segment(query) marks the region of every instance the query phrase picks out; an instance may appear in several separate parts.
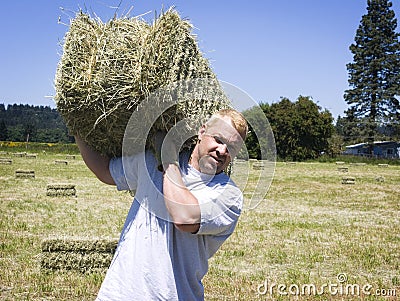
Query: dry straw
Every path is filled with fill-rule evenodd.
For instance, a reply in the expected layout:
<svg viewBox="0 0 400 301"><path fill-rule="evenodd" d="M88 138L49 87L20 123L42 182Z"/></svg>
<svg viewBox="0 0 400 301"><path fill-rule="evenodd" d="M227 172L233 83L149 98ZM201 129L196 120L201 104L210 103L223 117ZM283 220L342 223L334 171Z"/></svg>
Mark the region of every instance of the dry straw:
<svg viewBox="0 0 400 301"><path fill-rule="evenodd" d="M71 22L70 27L64 39L63 53L56 72L55 85L56 90L55 99L58 110L66 122L71 134L78 134L93 148L109 156L121 156L124 131L131 115L142 101L156 90L178 81L199 78L212 80L212 97L200 97L196 99L174 94L179 103L165 112L153 125L150 135L157 130L169 130L180 120L199 115L203 119L220 109L228 107L228 103L208 62L203 56L192 33L192 26L187 20L183 20L175 10L171 8L159 16L150 24L139 18L116 17L105 23L80 11ZM150 106L158 107L157 97ZM145 111L142 117L145 125L147 117Z"/></svg>

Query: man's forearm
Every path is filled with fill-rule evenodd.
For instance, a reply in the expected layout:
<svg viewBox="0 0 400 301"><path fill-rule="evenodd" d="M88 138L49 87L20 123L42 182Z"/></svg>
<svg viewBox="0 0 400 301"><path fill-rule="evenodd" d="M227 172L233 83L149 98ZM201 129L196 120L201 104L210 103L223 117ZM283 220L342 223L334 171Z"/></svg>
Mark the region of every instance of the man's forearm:
<svg viewBox="0 0 400 301"><path fill-rule="evenodd" d="M171 163L164 167L165 172L164 173L163 190L165 203L168 211L176 227L182 231L191 232L196 232L199 228L201 216L200 207L197 199L185 186L183 182L179 167L176 165Z"/></svg>

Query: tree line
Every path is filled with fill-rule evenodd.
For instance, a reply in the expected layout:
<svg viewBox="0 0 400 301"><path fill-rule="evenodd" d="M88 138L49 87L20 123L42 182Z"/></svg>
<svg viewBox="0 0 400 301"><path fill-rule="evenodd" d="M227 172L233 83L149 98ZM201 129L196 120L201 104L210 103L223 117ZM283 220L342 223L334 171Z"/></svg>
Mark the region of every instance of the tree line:
<svg viewBox="0 0 400 301"><path fill-rule="evenodd" d="M56 109L53 109L48 106L37 106L26 104L13 104L6 107L4 104L0 104L0 141L8 141L23 142L27 141L36 142L61 143L66 143L74 141L72 137L68 135L67 127Z"/></svg>
<svg viewBox="0 0 400 301"><path fill-rule="evenodd" d="M309 96L299 96L296 101L292 101L285 97L278 102L260 104L243 112L250 125L250 130L245 142L248 154L244 155L248 157L261 159L260 141L255 133L261 129L253 128L258 126L257 120L260 108L267 119L273 133L278 159L300 161L310 159L315 159L324 154L334 157L340 154L346 145L357 142L358 136L348 136L346 132L351 129L355 130L352 124L348 123L346 118L338 118L335 124L332 114L327 110L322 108ZM25 104L15 104L6 106L0 103L0 141L60 143L74 143L74 138L68 134L68 130L61 116L57 110L46 106L37 106ZM384 134L390 132L390 128L380 127L383 138L392 139Z"/></svg>
<svg viewBox="0 0 400 301"><path fill-rule="evenodd" d="M274 135L279 157L284 159L301 160L315 158L321 154L330 150L331 146L329 140L335 131L332 114L326 110L322 111L320 107L312 101L311 97L300 96L295 103L284 97L280 102L271 104L261 103L257 109L261 108L269 122ZM6 106L0 103L0 141L63 143L74 142L74 138L68 134L68 130L61 116L57 110L46 106L37 106L25 104L15 104ZM252 158L260 158L260 143L252 130L245 142L249 152L248 156ZM257 123L254 119L259 117L253 115L254 108L243 112L246 117L251 120L253 125Z"/></svg>

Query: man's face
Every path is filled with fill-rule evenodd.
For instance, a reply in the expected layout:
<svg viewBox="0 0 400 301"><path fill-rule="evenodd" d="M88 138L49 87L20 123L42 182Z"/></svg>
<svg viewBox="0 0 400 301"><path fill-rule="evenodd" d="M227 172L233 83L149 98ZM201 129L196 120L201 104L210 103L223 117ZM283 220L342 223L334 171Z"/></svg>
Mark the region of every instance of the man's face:
<svg viewBox="0 0 400 301"><path fill-rule="evenodd" d="M218 174L224 170L238 153L243 143L243 140L237 130L232 126L231 119L226 116L212 120L214 121L210 124L202 127L199 132L199 142L194 152L194 156L193 159L197 162L192 162L192 165L197 169L203 173L210 174Z"/></svg>

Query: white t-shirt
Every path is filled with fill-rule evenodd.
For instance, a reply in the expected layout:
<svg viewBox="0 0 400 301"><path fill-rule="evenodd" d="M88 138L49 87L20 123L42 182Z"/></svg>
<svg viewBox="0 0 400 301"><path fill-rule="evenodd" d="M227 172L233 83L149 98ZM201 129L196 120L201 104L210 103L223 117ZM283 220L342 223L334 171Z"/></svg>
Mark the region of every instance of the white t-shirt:
<svg viewBox="0 0 400 301"><path fill-rule="evenodd" d="M115 158L110 161L110 171L118 190L135 190L135 197L122 230L120 240L111 264L98 294L97 301L116 300L120 301L127 300L185 300L204 300L204 289L201 281L208 269L208 260L232 233L237 223L241 211L243 199L241 192L226 174L222 173L212 177L202 174L189 165L187 154L180 157L180 164L182 176L186 187L195 195L199 202L201 210L201 221L199 231L194 234L178 230L170 220L162 195L163 174L157 168L157 162L151 151L127 158Z"/></svg>

